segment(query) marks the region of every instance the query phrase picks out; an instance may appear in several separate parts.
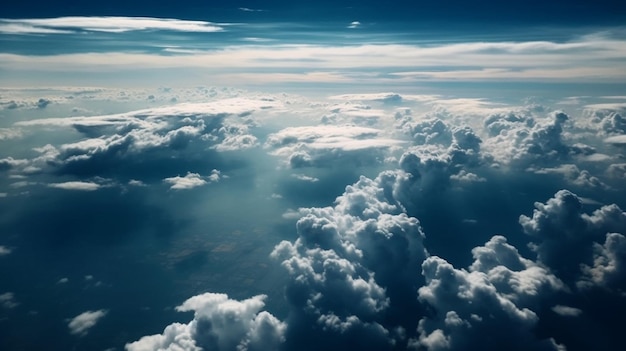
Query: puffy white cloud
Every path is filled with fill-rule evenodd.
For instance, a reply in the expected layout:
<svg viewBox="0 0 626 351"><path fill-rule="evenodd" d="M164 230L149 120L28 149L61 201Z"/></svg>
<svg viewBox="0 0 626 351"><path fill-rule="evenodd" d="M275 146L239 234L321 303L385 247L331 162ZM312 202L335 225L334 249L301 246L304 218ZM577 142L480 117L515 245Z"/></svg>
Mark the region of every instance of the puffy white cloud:
<svg viewBox="0 0 626 351"><path fill-rule="evenodd" d="M12 157L8 157L6 158L0 159L0 171L4 171L9 170L16 167L22 166L28 164L28 160L19 159L15 159Z"/></svg>
<svg viewBox="0 0 626 351"><path fill-rule="evenodd" d="M105 310L99 310L95 311L87 311L80 314L73 318L69 321L68 326L71 334L82 336L87 334L89 329L90 329L96 325L100 319L104 317L108 312Z"/></svg>
<svg viewBox="0 0 626 351"><path fill-rule="evenodd" d="M567 114L557 111L552 113L546 118L536 118L532 116L511 113L507 114L496 114L485 119L485 129L489 132L490 138L484 141L484 146L497 162L523 168L536 164L552 164L556 161L569 159L572 155L581 153L585 151L567 144L563 139L563 129L565 124L570 118Z"/></svg>
<svg viewBox="0 0 626 351"><path fill-rule="evenodd" d="M538 261L546 265L561 278L570 284L576 281L581 274L580 265L585 264L595 268L594 255L598 263L597 271L602 270L601 265L611 265L606 261L614 260L619 249L619 237L612 235L604 248L593 244L602 239L608 233L626 233L626 214L615 204L603 206L590 214L584 213L582 201L578 196L566 190L561 190L545 203L536 202L532 217L521 215L519 221L525 233L539 241L531 246L537 253ZM593 273L588 268L586 272Z"/></svg>
<svg viewBox="0 0 626 351"><path fill-rule="evenodd" d="M577 283L582 286L596 285L614 289L623 292L626 287L626 237L618 233L610 233L606 235L606 239L604 244L594 243L593 248L593 265L582 265L582 269L583 275L582 280Z"/></svg>
<svg viewBox="0 0 626 351"><path fill-rule="evenodd" d="M417 308L414 293L419 283L419 264L427 254L422 244L423 236L418 220L405 215L403 207L392 197L396 174L385 171L374 180L363 177L356 183L347 187L345 193L336 200L334 207L300 209L301 218L297 222L298 239L293 242L284 241L277 245L272 253L273 258L281 260L290 277L285 296L291 307L287 332L288 344L301 348L312 342L315 348L325 347L336 348L356 343L362 349L389 349L397 342L402 342L402 338L394 330L410 328L412 318L405 313L407 308Z"/></svg>
<svg viewBox="0 0 626 351"><path fill-rule="evenodd" d="M434 312L420 320L418 327L419 337L412 339L410 345L418 349L434 350L499 349L503 344L513 348L511 341L516 339L516 347L520 349L545 350L558 350L559 346L552 339L538 340L533 333L539 318L530 308L545 296L562 288L561 282L546 270L531 261L520 256L516 249L507 243L505 237L495 235L486 245L472 250L475 260L469 271L455 268L445 260L435 256L427 258L422 265L422 271L427 284L419 288L418 295L420 300L434 308Z"/></svg>
<svg viewBox="0 0 626 351"><path fill-rule="evenodd" d="M41 170L51 167L59 169L61 173L99 175L104 175L124 162L123 172L127 172L130 179L137 179L151 167L165 168L164 163L169 163L179 172L184 171L183 167L190 167L193 159L200 158L207 148L219 151L230 151L246 149L257 145L257 138L249 133L255 124L248 116L255 111L279 107L282 103L270 98L257 99L237 98L220 98L214 101L202 103L187 103L110 115L58 118L48 118L17 122L23 128L51 127L64 128L71 127L88 138L59 145L48 145L34 149L41 154L30 161L30 166Z"/></svg>
<svg viewBox="0 0 626 351"><path fill-rule="evenodd" d="M284 341L285 324L281 322L272 315L265 311L260 311L264 306L265 295L258 295L248 299L240 301L231 299L225 294L206 293L189 298L175 310L183 312L194 311L194 319L186 324L174 323L166 327L163 334L142 337L140 340L126 344L126 349L130 351L183 350L191 351L208 350L235 350L248 351L277 350Z"/></svg>
<svg viewBox="0 0 626 351"><path fill-rule="evenodd" d="M609 165L606 172L609 177L620 179L626 179L626 163L621 163L617 164L613 164Z"/></svg>
<svg viewBox="0 0 626 351"><path fill-rule="evenodd" d="M213 170L210 176L204 177L197 173L188 172L184 177L178 176L174 177L166 178L162 181L171 184L170 189L177 190L185 190L190 189L208 184L208 182L215 182L219 181L220 177L220 172L217 170ZM206 178L207 180L203 179Z"/></svg>

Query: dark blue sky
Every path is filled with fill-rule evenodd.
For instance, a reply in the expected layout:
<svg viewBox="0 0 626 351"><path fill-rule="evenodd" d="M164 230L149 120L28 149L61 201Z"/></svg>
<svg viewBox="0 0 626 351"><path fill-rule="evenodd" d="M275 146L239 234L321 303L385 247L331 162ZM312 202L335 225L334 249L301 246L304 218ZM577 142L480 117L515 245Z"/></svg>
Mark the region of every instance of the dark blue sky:
<svg viewBox="0 0 626 351"><path fill-rule="evenodd" d="M165 17L222 21L282 21L296 21L311 22L345 20L397 22L413 25L432 22L444 22L451 26L458 24L470 24L478 22L496 24L529 25L618 25L623 24L626 17L624 2L615 0L588 1L584 0L564 1L549 1L537 0L506 2L500 1L464 1L460 0L434 1L401 0L391 1L355 1L351 0L335 1L325 0L305 2L280 0L262 1L217 2L213 1L189 0L170 2L112 0L104 2L97 2L74 0L52 1L29 1L7 2L0 6L0 12L4 18L49 17L72 15L124 15ZM240 7L265 10L261 12L247 12L239 10Z"/></svg>

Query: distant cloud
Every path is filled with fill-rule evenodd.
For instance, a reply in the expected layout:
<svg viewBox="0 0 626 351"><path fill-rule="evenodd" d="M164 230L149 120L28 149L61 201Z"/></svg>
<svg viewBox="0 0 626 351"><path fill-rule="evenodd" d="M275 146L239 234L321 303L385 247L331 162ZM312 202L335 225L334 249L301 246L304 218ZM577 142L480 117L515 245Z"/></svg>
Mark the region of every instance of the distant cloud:
<svg viewBox="0 0 626 351"><path fill-rule="evenodd" d="M0 256L10 255L9 254L13 251L11 249L5 246L0 245Z"/></svg>
<svg viewBox="0 0 626 351"><path fill-rule="evenodd" d="M561 305L556 305L551 308L555 313L556 313L561 316L572 317L576 317L582 314L582 310L572 307Z"/></svg>
<svg viewBox="0 0 626 351"><path fill-rule="evenodd" d="M350 23L347 28L353 29L357 28L361 26L361 23L358 21L354 21Z"/></svg>
<svg viewBox="0 0 626 351"><path fill-rule="evenodd" d="M7 293L0 294L0 306L1 306L6 309L11 309L17 307L20 303L16 302L14 293L10 292L5 292Z"/></svg>
<svg viewBox="0 0 626 351"><path fill-rule="evenodd" d="M266 147L273 148L272 154L283 157L291 168L314 167L326 166L330 163L355 163L376 163L381 151L402 144L403 141L380 137L381 130L370 128L347 125L322 125L320 126L288 127L267 137Z"/></svg>
<svg viewBox="0 0 626 351"><path fill-rule="evenodd" d="M256 9L244 7L241 7L237 8L241 11L248 12L263 12L266 10L260 9Z"/></svg>
<svg viewBox="0 0 626 351"><path fill-rule="evenodd" d="M218 25L204 21L196 21L161 18L137 17L59 17L57 18L23 19L0 19L0 33L21 34L64 34L71 33L75 31L89 31L118 33L131 31L152 30L164 30L190 32L216 32L224 29Z"/></svg>
<svg viewBox="0 0 626 351"><path fill-rule="evenodd" d="M341 46L334 43L298 45L291 44L239 45L226 44L217 50L198 50L168 55L145 52L100 52L39 55L0 54L0 65L9 69L32 71L65 71L71 66L73 71L96 72L141 68L148 69L207 68L218 70L214 75L226 83L250 81L261 82L303 81L308 77L319 81L385 83L407 84L420 81L507 81L618 82L626 77L626 65L619 59L626 56L624 40L606 35L597 35L593 39L589 37L575 38L566 42L534 41L441 43L430 45L420 45L392 42ZM62 19L20 20L26 25L37 28L63 25L65 29L70 28L120 32L134 30L216 31L222 28L209 22L117 17L105 18L71 17ZM220 72L226 69L235 70L232 74ZM474 69L467 69L467 62L472 62ZM354 57L368 57L365 61ZM267 69L262 74L259 69Z"/></svg>
<svg viewBox="0 0 626 351"><path fill-rule="evenodd" d="M162 181L171 184L170 189L177 190L185 190L190 189L208 184L208 183L217 182L221 179L221 172L214 169L209 176L204 177L197 173L188 172L184 177L179 176L166 178Z"/></svg>
<svg viewBox="0 0 626 351"><path fill-rule="evenodd" d="M83 336L87 334L89 329L95 326L99 320L105 316L108 312L105 310L99 310L95 311L88 311L84 312L73 318L69 321L68 326L71 334L76 335Z"/></svg>
<svg viewBox="0 0 626 351"><path fill-rule="evenodd" d="M609 137L604 140L605 143L616 145L626 145L626 135L619 135L615 136Z"/></svg>
<svg viewBox="0 0 626 351"><path fill-rule="evenodd" d="M100 189L102 186L99 184L91 182L77 181L71 181L67 182L59 183L54 183L48 184L48 187L62 189L66 190L89 191L94 191Z"/></svg>

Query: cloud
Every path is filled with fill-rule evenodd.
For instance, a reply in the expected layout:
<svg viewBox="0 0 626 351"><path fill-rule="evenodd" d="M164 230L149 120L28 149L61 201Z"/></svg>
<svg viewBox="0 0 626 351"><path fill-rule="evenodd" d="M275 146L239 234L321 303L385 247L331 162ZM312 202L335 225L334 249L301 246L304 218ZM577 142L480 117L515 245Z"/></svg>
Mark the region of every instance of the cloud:
<svg viewBox="0 0 626 351"><path fill-rule="evenodd" d="M582 314L582 310L572 307L561 305L556 305L551 308L555 313L556 313L561 316L570 317L576 317L581 315Z"/></svg>
<svg viewBox="0 0 626 351"><path fill-rule="evenodd" d="M264 74L265 82L281 82L282 78L295 79L294 70L303 75L323 72L325 80L344 78L348 82L408 84L427 80L497 81L522 80L546 82L618 82L626 77L626 70L621 60L626 54L623 40L606 34L593 37L580 37L561 42L537 41L441 43L430 45L413 45L391 42L379 44L351 45L322 44L312 45L279 44L273 45L224 45L218 50L208 50L165 55L161 54L130 52L79 53L52 55L38 55L0 54L0 64L8 69L19 71L66 71L71 66L73 71L93 72L131 70L138 68L155 69L208 68L224 83L242 82L262 68L277 75L274 80ZM65 19L19 20L30 26L52 26L58 23L74 28L107 31L121 31L151 29L167 29L189 31L215 31L217 27L207 22L145 19L109 18L97 18ZM471 62L477 69L468 71L467 62ZM226 70L238 71L232 75L224 74ZM368 60L354 60L355 57L368 57Z"/></svg>
<svg viewBox="0 0 626 351"><path fill-rule="evenodd" d="M241 7L237 8L241 11L248 12L264 12L265 10L260 9L256 9L244 7Z"/></svg>
<svg viewBox="0 0 626 351"><path fill-rule="evenodd" d="M16 302L14 293L10 292L5 292L7 293L0 294L0 306L1 306L6 309L12 309L18 306L19 304L20 303Z"/></svg>
<svg viewBox="0 0 626 351"><path fill-rule="evenodd" d="M5 246L1 245L0 246L0 256L2 256L9 255L12 251L13 250Z"/></svg>
<svg viewBox="0 0 626 351"><path fill-rule="evenodd" d="M610 233L606 235L606 241L602 244L594 243L593 248L593 265L587 265L583 264L581 268L583 275L582 280L578 282L579 286L586 286L593 285L600 286L624 292L624 285L626 282L626 237L618 233Z"/></svg>
<svg viewBox="0 0 626 351"><path fill-rule="evenodd" d="M576 283L581 274L581 265L586 265L592 267L598 266L595 272L590 268L585 270L592 275L596 272L601 275L603 270L612 270L608 267L617 263L616 259L620 254L620 237L611 235L607 239L606 246L595 245L598 241L604 239L604 234L611 233L624 232L626 228L626 214L615 204L602 206L590 214L584 213L581 198L567 190L561 190L545 203L536 202L532 217L521 215L519 221L525 233L538 241L533 244L532 248L537 254L538 261L550 268L560 278L570 284Z"/></svg>
<svg viewBox="0 0 626 351"><path fill-rule="evenodd" d="M87 311L80 314L73 318L69 321L68 326L70 333L74 335L83 336L87 334L89 330L95 326L101 318L103 318L109 312L105 310L98 310L96 311Z"/></svg>
<svg viewBox="0 0 626 351"><path fill-rule="evenodd" d="M350 23L347 28L352 29L359 28L361 25L362 24L358 21L354 21Z"/></svg>
<svg viewBox="0 0 626 351"><path fill-rule="evenodd" d="M422 271L426 280L426 285L420 287L418 293L420 301L428 304L434 308L435 312L432 316L422 317L418 327L419 337L410 341L411 346L421 349L432 350L497 349L503 345L510 345L511 340L517 340L517 348L537 350L560 350L553 339L538 339L533 333L539 319L536 313L530 308L547 294L562 289L560 281L540 266L520 256L516 249L507 243L503 236L495 236L482 247L471 250L475 259L469 270L456 269L444 259L434 256L427 258L422 265Z"/></svg>
<svg viewBox="0 0 626 351"><path fill-rule="evenodd" d="M538 174L557 174L562 176L564 180L568 182L569 184L581 187L594 188L607 188L609 187L598 178L591 175L589 171L585 170L581 170L574 164L564 164L553 168L547 168L535 169L534 172Z"/></svg>
<svg viewBox="0 0 626 351"><path fill-rule="evenodd" d="M401 94L390 92L388 93L372 93L350 94L346 94L336 95L328 97L329 99L334 100L357 101L380 101L386 103L399 103L407 101L426 102L437 100L440 96L438 95L421 95Z"/></svg>
<svg viewBox="0 0 626 351"><path fill-rule="evenodd" d="M626 135L615 135L617 136L612 136L605 139L604 140L605 143L612 144L617 146L621 146L626 145Z"/></svg>
<svg viewBox="0 0 626 351"><path fill-rule="evenodd" d="M164 182L171 184L170 189L177 190L186 190L205 185L209 182L197 173L188 172L184 177L178 176L164 179ZM214 171L215 173L208 177L209 181L214 182L219 180L219 171Z"/></svg>
<svg viewBox="0 0 626 351"><path fill-rule="evenodd" d="M125 345L128 351L168 350L194 350L240 350L244 351L267 350L276 350L284 341L285 324L281 322L268 312L262 310L266 296L260 295L241 301L230 299L226 294L204 293L190 298L175 309L181 312L194 311L194 319L187 324L175 323L167 326L162 334L143 337L139 340Z"/></svg>
<svg viewBox="0 0 626 351"><path fill-rule="evenodd" d="M0 141L5 140L14 139L22 137L22 133L19 129L9 128L0 128Z"/></svg>
<svg viewBox="0 0 626 351"><path fill-rule="evenodd" d="M384 138L380 138L381 131L377 129L350 125L323 125L320 126L289 127L268 136L265 147L273 148L272 155L284 157L291 168L314 167L325 167L329 164L338 163L343 164L347 162L359 164L370 164L382 159L382 151L402 143L402 141Z"/></svg>
<svg viewBox="0 0 626 351"><path fill-rule="evenodd" d="M26 165L28 162L27 160L19 159L15 159L12 157L8 157L6 158L0 159L0 171L5 171L13 169L13 168Z"/></svg>
<svg viewBox="0 0 626 351"><path fill-rule="evenodd" d="M383 173L373 180L363 177L356 183L347 187L345 193L337 199L333 207L300 209L301 218L297 222L298 239L293 242L284 241L276 246L271 256L280 261L290 278L286 291L286 298L290 306L286 336L288 347L330 348L335 349L350 345L363 349L390 349L395 342L402 342L402 337L394 332L401 328L412 329L414 325L405 311L416 308L415 291L420 281L418 266L427 254L422 244L423 234L418 221L406 215L402 207L393 197L394 173Z"/></svg>
<svg viewBox="0 0 626 351"><path fill-rule="evenodd" d="M164 30L190 32L215 32L224 30L218 25L204 21L196 21L162 18L138 17L69 17L26 19L0 19L0 33L19 34L67 34L76 31L85 31L119 33L131 31L160 30Z"/></svg>
<svg viewBox="0 0 626 351"><path fill-rule="evenodd" d="M48 187L66 190L89 191L94 191L99 189L103 186L94 182L74 181L68 181L70 182L56 183L52 183L48 184Z"/></svg>
<svg viewBox="0 0 626 351"><path fill-rule="evenodd" d="M77 141L54 146L50 144L33 149L41 154L30 161L30 166L46 171L52 169L63 174L101 176L110 176L124 174L130 179L144 181L146 176L162 179L172 172L182 172L198 165L194 160L207 157L210 153L209 149L219 152L229 152L247 149L257 146L257 138L251 134L256 125L250 114L256 111L262 111L281 106L280 102L270 98L259 99L228 98L202 103L185 103L118 114L84 117L47 118L16 122L20 127L42 131L35 128L45 127L44 132L52 128L72 128L87 137ZM207 173L211 171L211 165L207 164L205 168ZM215 162L219 157L208 157ZM120 164L124 164L121 171Z"/></svg>

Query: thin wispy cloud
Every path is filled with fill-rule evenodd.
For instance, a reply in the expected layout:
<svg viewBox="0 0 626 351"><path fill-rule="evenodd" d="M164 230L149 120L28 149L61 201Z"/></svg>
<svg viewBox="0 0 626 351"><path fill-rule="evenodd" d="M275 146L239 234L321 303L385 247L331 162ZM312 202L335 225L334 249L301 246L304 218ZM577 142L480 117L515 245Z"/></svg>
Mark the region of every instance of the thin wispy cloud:
<svg viewBox="0 0 626 351"><path fill-rule="evenodd" d="M35 71L65 71L70 67L75 71L106 71L146 69L200 68L222 72L212 72L225 80L244 81L293 82L304 81L337 82L407 82L428 80L443 81L516 80L549 81L619 81L626 78L626 40L604 37L585 37L575 41L566 42L531 41L527 42L475 42L431 45L385 44L374 44L347 46L328 45L273 45L269 44L237 45L227 45L217 50L187 50L181 47L170 51L168 55L147 53L119 52L77 53L53 55L21 55L8 53L0 54L0 64L7 69ZM140 25L131 28L146 28ZM168 22L157 22L166 26Z"/></svg>
<svg viewBox="0 0 626 351"><path fill-rule="evenodd" d="M133 31L158 30L163 30L189 32L215 32L224 30L220 26L210 22L162 18L138 17L59 17L57 18L27 19L0 19L0 33L21 34L66 34L78 31L85 31L119 33Z"/></svg>

